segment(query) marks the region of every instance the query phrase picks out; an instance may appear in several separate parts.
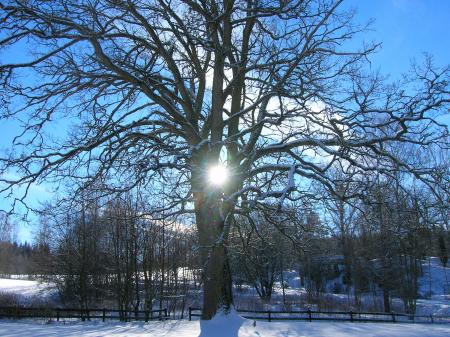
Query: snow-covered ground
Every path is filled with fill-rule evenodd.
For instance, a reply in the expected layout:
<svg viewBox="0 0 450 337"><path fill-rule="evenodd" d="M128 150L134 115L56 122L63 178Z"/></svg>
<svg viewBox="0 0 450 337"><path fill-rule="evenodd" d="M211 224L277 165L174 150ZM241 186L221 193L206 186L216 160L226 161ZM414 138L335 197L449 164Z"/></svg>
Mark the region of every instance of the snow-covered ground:
<svg viewBox="0 0 450 337"><path fill-rule="evenodd" d="M416 337L445 337L450 336L450 325L438 324L404 324L332 322L271 322L247 320L241 318L236 313L225 318L219 315L213 320L208 322L196 321L191 322L184 320L146 323L138 322L126 323L114 321L104 323L100 321L88 322L46 322L42 320L0 320L0 336L31 336L36 337L59 336L85 336L89 337L112 336L118 337L131 336L198 337L314 337L322 336L339 337L355 336L374 337ZM417 314L450 315L450 305L449 286L450 268L443 268L436 257L423 262L424 275L420 280L420 288L419 293L421 297L417 303ZM57 295L57 291L48 284L37 281L16 279L0 279L0 294L16 294L22 303L35 298L49 298ZM295 298L305 295L305 289L300 286L298 272L286 272L285 279L290 286L285 291L286 295ZM236 297L245 299L247 297L258 298L252 287L244 286L242 292ZM330 294L337 302L346 300L346 294ZM281 296L281 289L278 283L274 293L275 298ZM367 301L374 301L373 296L367 294ZM300 305L291 309L306 309ZM272 308L277 310L277 304L271 304ZM400 302L400 298L393 301Z"/></svg>
<svg viewBox="0 0 450 337"><path fill-rule="evenodd" d="M307 301L307 291L301 286L298 271L288 270L283 273L285 283L288 287L284 289L288 306L286 308L283 304L281 283L276 281L271 303L262 303L253 287L244 284L240 288L235 290L235 303L237 307L242 309L303 310L309 308L313 310L340 310L383 311L381 290L378 289L377 294L371 293L362 294L361 299L362 307L355 307L353 299L342 293L338 294L331 292L337 282L343 290L342 277L327 281L328 292L322 295L322 305L312 304ZM416 315L438 315L450 316L450 267L444 268L436 256L422 261L423 276L419 280L419 298L417 302ZM10 279L0 278L0 295L13 293L16 303L33 305L42 301L46 303L59 303L57 290L48 283L23 279L26 275L16 275ZM400 298L392 298L392 311L399 312L404 311L403 303ZM199 271L179 269L179 277L193 277L193 273L199 273ZM197 307L200 303L193 303ZM195 297L194 293L190 294Z"/></svg>
<svg viewBox="0 0 450 337"><path fill-rule="evenodd" d="M435 257L429 257L431 258L422 261L422 267L424 274L420 279L420 286L419 293L426 297L430 295L445 294L443 293L450 294L450 266L443 267L439 258Z"/></svg>
<svg viewBox="0 0 450 337"><path fill-rule="evenodd" d="M422 261L423 276L418 279L419 286L416 313L418 315L423 315L450 316L450 267L443 267L438 257L431 257ZM339 285L341 289L345 289L342 280L342 274L335 279L329 280L326 285L327 293L322 295L325 302L329 302L328 307L322 308L322 311L333 310L340 310L383 311L383 302L381 289L377 289L377 294L375 297L373 293L366 293L361 295L362 308L353 307L353 299L350 297L350 304L347 294L332 293L336 285ZM306 290L300 284L300 278L297 271L284 271L284 280L288 286L285 290L286 295L295 300L296 296L302 300L296 302L305 302L306 296ZM282 288L279 282L276 281L272 298L274 302L281 303ZM403 312L404 308L401 298L392 298L392 310L398 312ZM320 310L317 305L305 304L292 306L292 309L304 310L307 306L313 310ZM250 287L244 287L245 291L240 296L257 297L257 293ZM271 304L270 307L274 310L283 310L280 304Z"/></svg>
<svg viewBox="0 0 450 337"><path fill-rule="evenodd" d="M9 279L0 278L0 292L5 293L10 293L19 294L23 296L35 296L44 295L48 293L48 286L47 284L36 281L29 280Z"/></svg>
<svg viewBox="0 0 450 337"><path fill-rule="evenodd" d="M0 278L0 295L14 295L15 299L18 303L23 305L30 304L34 302L39 302L46 301L57 300L58 295L57 290L48 283L31 280L25 280L14 278L8 279Z"/></svg>
<svg viewBox="0 0 450 337"><path fill-rule="evenodd" d="M450 315L450 268L448 267L444 268L438 257L432 257L428 260L424 260L422 266L424 274L419 281L419 294L422 298L417 301L417 313L420 314L427 315L432 313L436 315Z"/></svg>
<svg viewBox="0 0 450 337"><path fill-rule="evenodd" d="M65 324L53 322L49 324L32 321L12 321L0 320L0 336L7 337L44 337L61 336L76 337L80 336L93 337L109 336L120 337L129 336L133 337L146 336L183 337L322 337L346 337L353 336L376 337L450 337L450 326L442 325L401 324L365 323L309 322L257 322L255 327L252 321L235 316L227 319L220 317L209 322L190 321L172 321L143 323L95 322L91 323L81 322Z"/></svg>

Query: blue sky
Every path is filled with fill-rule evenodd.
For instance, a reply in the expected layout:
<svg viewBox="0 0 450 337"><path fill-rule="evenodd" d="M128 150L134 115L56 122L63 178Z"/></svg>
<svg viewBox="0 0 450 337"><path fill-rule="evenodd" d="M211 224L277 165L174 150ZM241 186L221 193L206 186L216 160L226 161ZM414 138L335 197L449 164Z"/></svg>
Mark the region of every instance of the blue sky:
<svg viewBox="0 0 450 337"><path fill-rule="evenodd" d="M434 56L435 63L441 66L450 64L450 0L346 0L343 6L356 7L358 12L355 18L356 23L364 23L372 18L376 21L372 24L372 31L364 33L363 40L382 42L382 48L370 58L374 70L380 70L383 74L388 75L393 81L409 69L410 63L414 58L420 62L425 51ZM9 147L17 125L16 123L2 121L0 125L0 150ZM16 238L20 241L30 241L33 236L33 226L19 226ZM42 187L36 187L31 192L31 201L36 204L49 196ZM7 203L0 198L0 208Z"/></svg>
<svg viewBox="0 0 450 337"><path fill-rule="evenodd" d="M379 67L383 73L396 77L408 70L411 60L415 58L420 61L424 52L428 52L434 56L437 65L450 64L450 1L446 0L347 0L343 5L356 7L358 11L356 22L365 22L371 18L375 19L372 31L364 35L367 40L373 40L382 42L382 47L376 54L371 57L374 67Z"/></svg>

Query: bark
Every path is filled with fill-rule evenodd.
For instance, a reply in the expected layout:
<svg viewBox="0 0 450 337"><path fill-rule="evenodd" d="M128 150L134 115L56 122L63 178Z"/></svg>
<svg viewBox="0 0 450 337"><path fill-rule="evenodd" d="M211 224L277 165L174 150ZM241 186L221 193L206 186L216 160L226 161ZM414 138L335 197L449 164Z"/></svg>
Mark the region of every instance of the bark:
<svg viewBox="0 0 450 337"><path fill-rule="evenodd" d="M389 290L383 287L383 296L384 312L388 313L391 312L390 303L390 301Z"/></svg>
<svg viewBox="0 0 450 337"><path fill-rule="evenodd" d="M233 304L232 291L232 281L226 246L228 239L228 230L225 225L225 219L218 200L215 201L214 193L208 196L203 193L197 193L195 203L196 217L203 270L203 306L202 319L210 319L220 310L228 312Z"/></svg>

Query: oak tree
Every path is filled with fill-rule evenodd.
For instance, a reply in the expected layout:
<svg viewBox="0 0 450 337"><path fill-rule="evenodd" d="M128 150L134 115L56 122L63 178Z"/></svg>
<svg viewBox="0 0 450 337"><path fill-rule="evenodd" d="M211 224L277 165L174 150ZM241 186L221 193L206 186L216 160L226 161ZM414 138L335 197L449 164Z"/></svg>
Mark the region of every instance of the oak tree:
<svg viewBox="0 0 450 337"><path fill-rule="evenodd" d="M367 58L379 45L371 43L355 49L349 41L366 28L352 23L353 11L343 8L341 0L57 0L0 0L0 118L19 120L22 128L14 139L10 152L0 157L0 191L13 196L13 206L24 203L30 186L44 182L63 188L68 181L75 192L102 182L107 194L161 185L171 201L157 213L168 215L192 213L195 217L204 272L203 318L211 319L219 309L229 310L232 304L231 279L226 250L231 217L267 200L277 200L281 209L284 201L299 198L314 180L332 192L336 190L329 168L339 165L344 173L350 168L354 177L377 171L388 176L394 169L410 172L425 185L435 188L432 173L427 163L398 159L391 145L400 142L410 142L420 151L445 144L448 130L436 117L449 108L449 68L435 68L429 58L422 67L416 66L398 83L386 84L382 76L367 71ZM221 163L229 173L229 179L220 187L206 179L208 170Z"/></svg>

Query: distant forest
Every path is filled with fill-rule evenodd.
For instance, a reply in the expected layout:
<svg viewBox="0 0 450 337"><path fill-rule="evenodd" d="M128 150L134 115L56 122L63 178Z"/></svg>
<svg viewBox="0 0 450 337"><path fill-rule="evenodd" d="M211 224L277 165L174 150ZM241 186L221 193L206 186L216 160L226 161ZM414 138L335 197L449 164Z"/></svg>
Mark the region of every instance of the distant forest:
<svg viewBox="0 0 450 337"><path fill-rule="evenodd" d="M51 256L50 250L48 244L34 244L26 242L22 243L12 242L3 238L0 242L0 277L11 277L11 275L30 275L30 277L42 274L42 266L48 262L42 260Z"/></svg>

